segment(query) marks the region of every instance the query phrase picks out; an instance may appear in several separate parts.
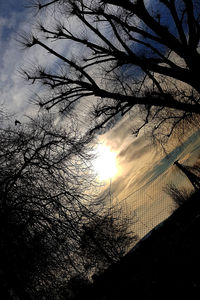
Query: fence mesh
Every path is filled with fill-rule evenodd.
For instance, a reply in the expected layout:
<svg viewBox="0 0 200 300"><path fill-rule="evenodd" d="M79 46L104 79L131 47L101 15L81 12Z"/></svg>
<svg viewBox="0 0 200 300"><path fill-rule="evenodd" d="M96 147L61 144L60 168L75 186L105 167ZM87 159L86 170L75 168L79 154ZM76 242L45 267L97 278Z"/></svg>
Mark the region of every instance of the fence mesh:
<svg viewBox="0 0 200 300"><path fill-rule="evenodd" d="M118 208L120 211L120 217L123 218L128 218L128 219L133 227L134 232L138 235L139 239L141 238L161 222L171 215L174 210L176 209L176 205L173 199L166 193L165 188L168 184L174 184L178 188L187 187L187 189L192 191L192 186L185 175L181 171L170 172L170 169L160 176L154 181L146 186L134 191L130 194L121 200L116 197L112 194L111 204Z"/></svg>

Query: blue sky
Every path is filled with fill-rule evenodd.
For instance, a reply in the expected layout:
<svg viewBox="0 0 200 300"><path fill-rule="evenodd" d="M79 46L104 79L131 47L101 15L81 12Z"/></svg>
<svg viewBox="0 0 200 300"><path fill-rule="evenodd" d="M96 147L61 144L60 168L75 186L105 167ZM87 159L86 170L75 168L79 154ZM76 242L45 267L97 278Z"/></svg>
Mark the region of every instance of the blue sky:
<svg viewBox="0 0 200 300"><path fill-rule="evenodd" d="M35 9L25 7L32 2L28 0L0 0L0 92L1 96L0 101L0 106L4 106L9 112L16 113L16 117L23 118L24 114L33 115L39 108L30 103L30 99L34 99L35 95L38 91L38 87L28 84L19 75L20 68L28 69L30 65L31 68L38 64L45 65L49 64L49 55L43 51L38 47L34 47L30 49L26 50L23 49L18 40L20 39L19 35L25 32L29 33L33 30L38 18ZM70 45L57 42L54 46L61 53L68 51L70 49ZM56 58L51 56L51 67L56 63ZM44 20L47 24L49 20L47 15Z"/></svg>
<svg viewBox="0 0 200 300"><path fill-rule="evenodd" d="M21 114L22 110L24 112L28 105L25 100L27 93L25 85L23 81L19 76L17 71L21 65L24 61L25 55L20 48L19 44L17 42L17 38L20 31L25 30L27 25L26 23L28 19L30 20L29 14L30 14L29 10L25 9L26 0L1 0L0 3L0 94L1 92L0 104L6 107L6 109L14 113Z"/></svg>
<svg viewBox="0 0 200 300"><path fill-rule="evenodd" d="M30 103L30 99L33 99L38 88L30 85L19 75L20 68L25 68L28 66L33 66L34 62L43 64L47 63L47 55L38 48L36 46L34 49L24 50L19 42L20 37L19 35L25 32L30 33L37 18L34 10L26 7L32 1L26 0L0 0L0 95L1 93L0 102L0 106L3 106L8 112L16 114L16 118L23 119L24 114L31 115L37 112L38 108L34 105Z"/></svg>
<svg viewBox="0 0 200 300"><path fill-rule="evenodd" d="M12 39L13 39L13 35L17 33L20 29L20 27L26 19L28 15L28 11L25 7L25 0L21 0L17 1L13 0L1 0L0 5L0 30L1 46L0 51L2 51L2 44L3 46L3 50L5 51L11 38Z"/></svg>

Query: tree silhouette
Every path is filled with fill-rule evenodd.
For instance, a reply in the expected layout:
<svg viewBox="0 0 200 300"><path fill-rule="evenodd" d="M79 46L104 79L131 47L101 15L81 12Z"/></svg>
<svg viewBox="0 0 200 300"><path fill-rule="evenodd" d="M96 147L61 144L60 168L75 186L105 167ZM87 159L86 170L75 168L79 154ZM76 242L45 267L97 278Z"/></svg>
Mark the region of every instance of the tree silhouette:
<svg viewBox="0 0 200 300"><path fill-rule="evenodd" d="M177 161L174 162L174 163L186 176L193 186L195 190L199 190L200 188L200 177L193 172L192 173L192 168L190 167L185 166L181 164Z"/></svg>
<svg viewBox="0 0 200 300"><path fill-rule="evenodd" d="M188 192L188 190L184 188L179 188L175 185L173 183L169 183L164 189L164 192L170 196L174 202L176 207L177 208L181 206L183 204L188 200L189 200L192 194L191 192Z"/></svg>
<svg viewBox="0 0 200 300"><path fill-rule="evenodd" d="M133 232L132 227L134 221L124 217L120 219L120 212L113 208L112 211L106 211L102 214L97 216L87 224L83 224L83 233L81 237L81 241L80 246L81 254L85 259L86 264L87 262L87 268L96 273L102 272L105 269L110 265L119 261L122 256L127 253L130 247L137 241L138 237Z"/></svg>
<svg viewBox="0 0 200 300"><path fill-rule="evenodd" d="M22 299L64 299L68 292L68 282L73 278L81 278L87 281L92 274L106 267L124 253L132 241L126 222L117 222L104 206L102 199L97 199L95 182L90 166L92 155L87 151L92 137L78 135L73 124L66 129L56 123L51 114L39 116L34 119L29 118L28 122L24 122L17 127L11 119L10 126L7 119L0 130L0 265L1 293L7 299L11 294ZM87 246L83 246L85 239L89 238ZM110 260L106 261L106 254Z"/></svg>
<svg viewBox="0 0 200 300"><path fill-rule="evenodd" d="M169 137L180 124L190 124L192 119L197 119L200 113L199 96L200 88L198 74L200 67L199 43L200 35L200 5L198 0L189 1L157 0L148 3L143 0L114 1L110 0L103 1L68 0L42 1L38 0L33 2L41 14L45 8L54 19L49 26L42 21L37 27L40 34L23 35L22 42L26 47L40 47L56 58L60 68L39 66L31 70L24 71L24 74L29 81L42 83L46 90L47 94L39 97L38 104L48 110L54 107L65 113L74 108L83 98L94 105L93 113L94 121L90 129L90 133L96 129L103 128L115 119L131 110L136 120L138 116L138 109L142 119L132 127L137 135L146 124L152 124L152 132L155 137L160 133L163 139ZM66 43L66 51L57 51L56 44Z"/></svg>
<svg viewBox="0 0 200 300"><path fill-rule="evenodd" d="M0 238L1 242L0 253L1 260L0 265L0 272L7 290L12 290L22 299L29 299L30 295L38 299L48 298L49 290L63 284L74 274L82 271L81 261L77 259L77 252L82 223L80 220L90 218L94 215L98 206L92 202L91 180L88 172L89 162L89 156L84 149L83 144L87 142L83 137L78 137L72 127L67 130L56 126L51 115L30 120L26 123L19 126L5 124L0 130Z"/></svg>

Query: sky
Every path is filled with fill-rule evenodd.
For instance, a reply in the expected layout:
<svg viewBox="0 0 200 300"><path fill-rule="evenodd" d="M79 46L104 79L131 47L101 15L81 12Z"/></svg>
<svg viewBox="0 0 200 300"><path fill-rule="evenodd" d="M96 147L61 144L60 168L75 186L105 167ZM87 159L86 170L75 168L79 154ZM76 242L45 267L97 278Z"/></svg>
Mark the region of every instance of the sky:
<svg viewBox="0 0 200 300"><path fill-rule="evenodd" d="M0 104L5 106L10 112L10 110L14 113L18 113L24 111L28 104L24 101L27 93L24 83L19 77L17 71L22 62L22 65L25 58L25 54L21 50L19 45L17 42L17 34L26 27L26 20L28 19L28 15L24 8L25 0L18 1L10 0L6 1L2 0L0 3L0 71L0 91L1 95Z"/></svg>
<svg viewBox="0 0 200 300"><path fill-rule="evenodd" d="M188 134L184 141L179 143L171 149L167 155L158 148L154 147L145 134L141 135L136 138L131 134L131 123L128 117L119 122L114 128L101 137L101 138L110 149L116 153L117 165L120 171L112 178L111 182L107 180L106 192L111 196L113 203L117 204L122 211L122 214L129 215L134 218L137 222L134 226L137 233L142 237L150 230L160 222L169 216L175 208L174 201L165 193L164 189L167 185L172 183L181 188L187 188L192 191L192 186L183 173L181 173L173 163L177 160L184 165L193 166L197 161L200 162L200 131Z"/></svg>
<svg viewBox="0 0 200 300"><path fill-rule="evenodd" d="M38 112L38 108L31 101L37 92L37 88L35 86L27 84L20 74L21 69L28 67L34 67L35 63L39 62L44 65L48 63L49 56L36 47L33 49L25 50L19 42L24 33L29 33L34 27L37 20L37 16L36 11L27 5L32 1L28 0L1 0L0 3L0 74L0 90L1 96L0 101L0 105L10 112L15 114L16 118L23 119L24 115L32 115ZM54 59L52 57L50 62L54 63Z"/></svg>
<svg viewBox="0 0 200 300"><path fill-rule="evenodd" d="M192 165L199 157L200 134L193 136L182 146L175 147L167 157L162 152L155 149L143 133L136 138L132 134L131 122L128 117L125 117L111 130L99 137L99 140L107 146L115 153L118 171L116 176L106 182L104 189L110 192L113 203L120 205L123 214L133 214L137 221L137 231L141 237L147 232L170 214L173 209L173 204L163 191L163 187L169 182L185 183L185 178L178 173L172 163L177 159ZM36 17L33 11L26 8L27 0L0 0L0 92L1 96L0 101L0 107L3 106L10 112L15 114L16 118L22 120L24 114L30 115L36 113L38 109L30 101L37 91L33 86L26 84L23 78L19 76L19 72L20 68L35 61L39 61L44 64L48 64L48 56L41 52L39 48L30 49L28 52L23 50L18 41L20 34L31 29ZM67 51L60 45L58 45L60 51Z"/></svg>

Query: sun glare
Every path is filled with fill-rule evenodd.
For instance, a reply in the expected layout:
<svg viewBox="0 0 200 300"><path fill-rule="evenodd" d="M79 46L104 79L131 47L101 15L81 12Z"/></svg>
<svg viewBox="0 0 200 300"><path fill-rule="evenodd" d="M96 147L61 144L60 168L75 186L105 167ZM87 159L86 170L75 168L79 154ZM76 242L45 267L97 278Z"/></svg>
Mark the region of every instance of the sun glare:
<svg viewBox="0 0 200 300"><path fill-rule="evenodd" d="M117 173L116 158L116 153L110 150L110 148L104 145L101 144L97 146L97 157L95 160L93 164L95 172L97 173L99 180L104 181L108 179L110 179Z"/></svg>

